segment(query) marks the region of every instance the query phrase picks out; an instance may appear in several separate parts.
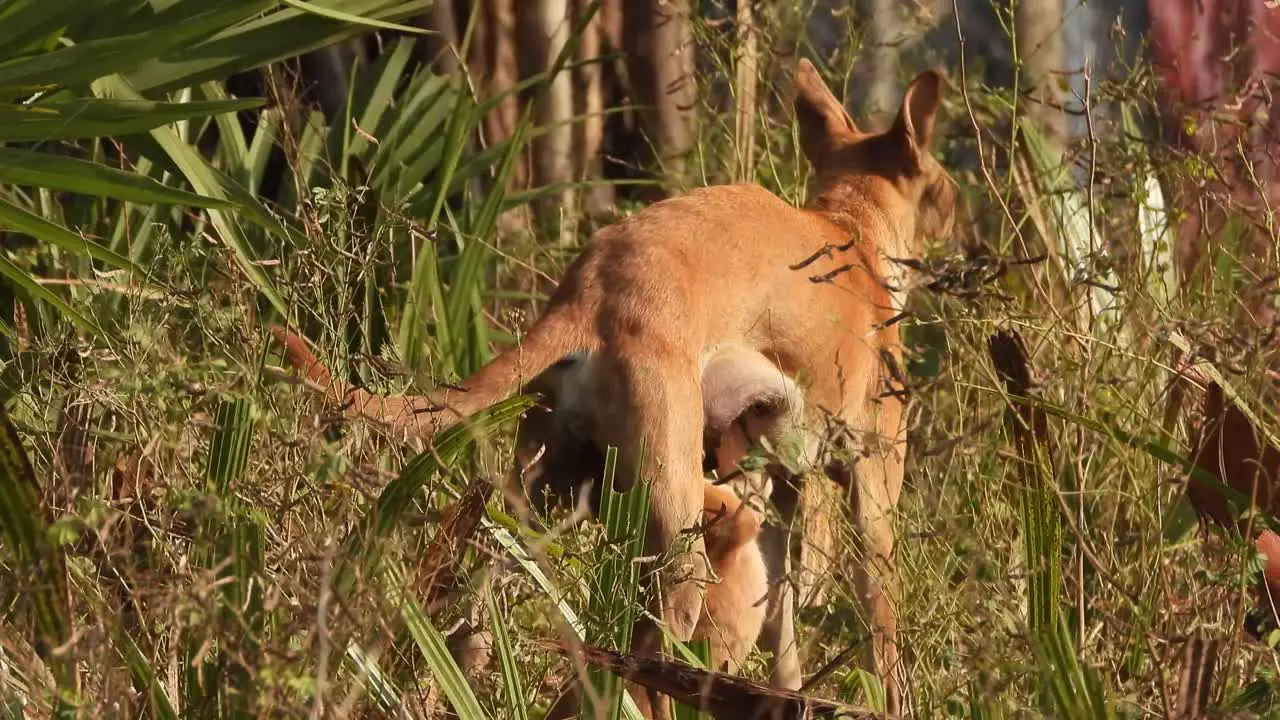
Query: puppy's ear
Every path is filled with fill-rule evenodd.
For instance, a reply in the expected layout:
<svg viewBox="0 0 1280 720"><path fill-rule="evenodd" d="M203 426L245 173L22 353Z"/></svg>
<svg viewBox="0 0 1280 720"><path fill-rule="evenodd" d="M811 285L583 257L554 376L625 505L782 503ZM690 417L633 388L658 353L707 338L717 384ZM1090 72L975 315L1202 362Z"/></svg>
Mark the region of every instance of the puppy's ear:
<svg viewBox="0 0 1280 720"><path fill-rule="evenodd" d="M920 166L919 159L922 153L927 153L932 142L936 123L936 118L940 107L945 79L938 69L929 69L916 76L905 90L901 108L890 132L900 139L906 156Z"/></svg>
<svg viewBox="0 0 1280 720"><path fill-rule="evenodd" d="M842 104L823 81L814 65L808 59L800 58L794 76L795 93L794 108L802 150L811 163L817 166L838 137L858 130Z"/></svg>

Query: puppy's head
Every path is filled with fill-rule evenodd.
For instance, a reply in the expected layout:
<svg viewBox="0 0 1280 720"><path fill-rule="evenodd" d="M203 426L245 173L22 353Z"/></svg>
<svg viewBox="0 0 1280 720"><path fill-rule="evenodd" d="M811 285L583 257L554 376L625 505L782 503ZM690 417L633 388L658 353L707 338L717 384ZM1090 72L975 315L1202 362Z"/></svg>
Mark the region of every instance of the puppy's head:
<svg viewBox="0 0 1280 720"><path fill-rule="evenodd" d="M904 92L902 104L891 126L883 132L864 132L857 127L842 104L828 88L811 62L801 58L794 79L796 94L794 105L801 149L814 169L817 194L821 196L827 189L868 176L877 176L890 180L903 199L916 209L916 233L911 242L918 244L921 238L945 238L951 235L954 227L957 198L956 185L930 151L945 82L942 73L934 68L915 76Z"/></svg>
<svg viewBox="0 0 1280 720"><path fill-rule="evenodd" d="M707 482L704 486L703 529L707 554L713 565L719 565L733 553L755 541L761 531L762 516L745 504L732 488L725 485L717 485Z"/></svg>

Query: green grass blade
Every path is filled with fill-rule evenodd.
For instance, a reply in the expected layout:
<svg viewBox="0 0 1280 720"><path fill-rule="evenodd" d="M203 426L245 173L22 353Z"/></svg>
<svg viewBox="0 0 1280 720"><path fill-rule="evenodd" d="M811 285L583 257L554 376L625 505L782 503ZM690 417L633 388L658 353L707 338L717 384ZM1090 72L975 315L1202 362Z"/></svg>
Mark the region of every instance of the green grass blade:
<svg viewBox="0 0 1280 720"><path fill-rule="evenodd" d="M212 35L273 6L271 0L225 0L220 3L207 6L203 12L191 13L194 3L183 3L159 14L157 27L128 35L93 40L26 57L21 57L0 63L0 94L4 94L4 88L43 87L49 86L72 87L83 85L99 78L135 67L142 61L161 56Z"/></svg>
<svg viewBox="0 0 1280 720"><path fill-rule="evenodd" d="M236 494L234 486L245 474L256 428L255 406L248 396L220 400L215 411L215 430L210 444L207 475L208 491L218 499L218 508L206 520L204 549L213 550L222 601L223 626L234 639L234 659L230 661L224 688L220 689L233 714L251 714L258 690L258 674L239 659L251 659L259 655L259 642L263 622L261 585L257 578L264 565L265 526L251 507L245 507Z"/></svg>
<svg viewBox="0 0 1280 720"><path fill-rule="evenodd" d="M368 577L378 562L380 545L397 525L401 516L430 478L453 463L475 441L477 434L485 434L517 418L534 403L531 397L520 395L496 404L468 422L460 422L432 439L433 447L416 456L382 492L373 507L346 536L333 573L335 591L344 598L354 586L358 574Z"/></svg>
<svg viewBox="0 0 1280 720"><path fill-rule="evenodd" d="M255 428L254 408L251 398L241 397L220 402L215 412L215 432L210 445L207 477L209 490L220 495L229 493L232 483L242 476L247 466Z"/></svg>
<svg viewBox="0 0 1280 720"><path fill-rule="evenodd" d="M697 668L706 669L710 667L710 642L707 638L684 644L685 661ZM711 714L678 702L673 702L673 717L677 720L711 720Z"/></svg>
<svg viewBox="0 0 1280 720"><path fill-rule="evenodd" d="M468 336L473 333L482 333L488 325L481 296L485 265L490 256L490 247L480 239L489 237L496 227L496 222L503 205L503 191L521 153L532 119L531 108L527 106L516 128L491 184L491 188L469 233L473 238L465 244L450 283L450 292L446 304L447 328L455 332L452 339L454 370L459 376L464 376L476 370L487 358L487 343Z"/></svg>
<svg viewBox="0 0 1280 720"><path fill-rule="evenodd" d="M409 631L432 672L433 677L440 685L460 720L488 720L488 715L484 711L462 672L448 650L444 638L425 616L414 601L406 598L400 601L400 611Z"/></svg>
<svg viewBox="0 0 1280 720"><path fill-rule="evenodd" d="M1045 710L1050 716L1075 720L1113 720L1117 717L1115 705L1110 701L1106 687L1097 671L1082 664L1069 632L1070 623L1060 620L1036 635L1034 645L1040 659L1041 699Z"/></svg>
<svg viewBox="0 0 1280 720"><path fill-rule="evenodd" d="M158 127L151 132L152 137L183 174L194 189L200 194L220 199L234 199L253 214L266 219L268 224L273 222L269 213L254 199L241 189L238 197L232 198L220 177L194 147L184 142L172 128ZM291 310L261 266L247 239L229 213L219 210L209 210L210 219L224 242L230 247L242 271L283 317L291 318ZM115 96L129 98L141 97L119 76L112 76L98 81L94 88ZM283 239L288 234L277 222L276 227Z"/></svg>
<svg viewBox="0 0 1280 720"><path fill-rule="evenodd" d="M131 84L142 92L173 90L260 67L371 32L368 27L341 23L293 8L284 8L227 29L208 39L176 53L143 63L127 74ZM425 13L432 7L432 0L345 0L340 3L343 12L379 20L397 20ZM330 7L340 6L338 2L329 2Z"/></svg>
<svg viewBox="0 0 1280 720"><path fill-rule="evenodd" d="M511 720L528 720L525 697L520 676L520 665L516 662L514 651L507 628L507 616L500 608L491 586L485 585L485 600L491 622L495 652L499 661L500 674L506 706L511 712Z"/></svg>
<svg viewBox="0 0 1280 720"><path fill-rule="evenodd" d="M445 358L455 357L452 332L447 313L442 312L446 305L444 286L439 275L439 260L434 238L429 236L423 238L417 250L418 256L405 301L397 338L398 351L404 365L415 372L424 366L428 350L427 323L434 319L435 331L435 345Z"/></svg>
<svg viewBox="0 0 1280 720"><path fill-rule="evenodd" d="M242 170L245 176L240 179L248 193L257 194L266 171L267 165L283 120L281 112L275 109L266 109L260 116L257 128L248 150Z"/></svg>
<svg viewBox="0 0 1280 720"><path fill-rule="evenodd" d="M65 20L69 12L76 11L81 0L10 0L0 5L0 28L4 28L4 42L6 51L15 53L28 50L31 46L44 41L51 33L65 25Z"/></svg>
<svg viewBox="0 0 1280 720"><path fill-rule="evenodd" d="M595 628L588 642L609 649L623 650L629 646L636 617L636 590L639 584L640 566L636 559L643 556L649 508L649 484L636 477L628 491L619 493L614 490L617 455L616 448L609 447L606 452L602 478L599 518L604 526L606 541L594 552L592 586L588 606L588 617L609 619L604 626ZM600 699L609 706L594 710L607 720L618 720L624 683L620 678L607 671L591 668L588 673Z"/></svg>
<svg viewBox="0 0 1280 720"><path fill-rule="evenodd" d="M1050 427L1043 411L1028 403L1011 403L1006 415L1006 431L1012 441L1020 461L1014 469L1021 481L1018 491L1027 579L1027 621L1033 632L1054 632L1053 624L1058 620L1062 589L1062 519L1057 496L1058 489L1053 459L1053 440ZM1010 397L1024 400L1035 396L1028 380L1031 376L1030 363L1021 336L1012 332L1001 331L988 338L988 348L993 364Z"/></svg>
<svg viewBox="0 0 1280 720"><path fill-rule="evenodd" d="M546 595L551 598L559 614L580 641L586 641L587 633L585 625L552 582L523 547L507 529L496 524L489 517L482 518L482 524L511 557L524 569ZM624 688L622 700L622 711L628 720L644 720L634 700Z"/></svg>
<svg viewBox="0 0 1280 720"><path fill-rule="evenodd" d="M228 209L234 207L232 203L167 186L144 174L112 168L102 164L66 156L0 146L0 182L41 187L51 189L119 199L144 204L188 206L192 207Z"/></svg>
<svg viewBox="0 0 1280 720"><path fill-rule="evenodd" d="M132 99L107 99L91 98L18 106L0 104L0 143L65 140L127 135L148 131L179 121L259 108L265 103L260 99L238 99L218 102L200 101L185 103L170 103L147 100L138 96Z"/></svg>
<svg viewBox="0 0 1280 720"><path fill-rule="evenodd" d="M395 686L392 680L383 673L375 660L367 655L360 646L353 642L347 645L346 656L356 668L361 679L384 712L400 717L405 711L402 704L399 690Z"/></svg>
<svg viewBox="0 0 1280 720"><path fill-rule="evenodd" d="M404 72L413 56L415 41L411 38L400 38L392 49L369 68L359 74L354 91L353 107L359 127L376 137L384 116L389 108L400 101L396 91L404 76ZM355 134L348 146L348 153L359 156L369 148L369 142L363 134Z"/></svg>
<svg viewBox="0 0 1280 720"><path fill-rule="evenodd" d="M355 25L363 25L368 27L412 34L426 35L431 33L425 29L369 18L298 0L280 0L283 4L308 13L340 22Z"/></svg>
<svg viewBox="0 0 1280 720"><path fill-rule="evenodd" d="M86 255L117 269L126 270L138 279L145 277L147 273L129 259L96 242L82 237L65 228L42 218L0 198L0 227L17 231L37 239L57 246L78 255Z"/></svg>
<svg viewBox="0 0 1280 720"><path fill-rule="evenodd" d="M100 333L101 329L98 324L72 307L61 297L52 291L41 285L27 272L12 262L4 255L0 253L0 274L33 297L47 303L61 314L83 329L95 333Z"/></svg>

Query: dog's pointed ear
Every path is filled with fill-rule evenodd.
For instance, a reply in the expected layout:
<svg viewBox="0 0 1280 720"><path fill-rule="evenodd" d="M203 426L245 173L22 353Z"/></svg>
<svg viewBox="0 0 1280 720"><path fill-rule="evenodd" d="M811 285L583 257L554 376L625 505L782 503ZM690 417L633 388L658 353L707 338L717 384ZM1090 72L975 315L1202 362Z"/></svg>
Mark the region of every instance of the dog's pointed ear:
<svg viewBox="0 0 1280 720"><path fill-rule="evenodd" d="M807 58L800 58L794 76L795 93L794 108L802 150L811 163L817 164L839 136L858 131L844 107L827 86L812 63Z"/></svg>
<svg viewBox="0 0 1280 720"><path fill-rule="evenodd" d="M905 90L902 106L891 131L902 140L904 150L909 158L917 163L921 153L927 153L933 139L937 114L940 107L945 80L941 72L936 69L929 69L916 76Z"/></svg>

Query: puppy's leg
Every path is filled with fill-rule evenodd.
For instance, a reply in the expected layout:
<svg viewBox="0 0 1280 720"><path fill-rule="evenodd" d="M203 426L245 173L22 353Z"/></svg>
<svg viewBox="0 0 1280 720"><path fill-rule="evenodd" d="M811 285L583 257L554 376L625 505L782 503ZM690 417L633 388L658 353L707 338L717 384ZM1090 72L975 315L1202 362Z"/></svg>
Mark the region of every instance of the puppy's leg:
<svg viewBox="0 0 1280 720"><path fill-rule="evenodd" d="M672 557L651 612L664 622L674 636L683 642L690 639L702 611L702 587L709 575L703 539L697 534L684 533L698 522L702 507L704 482L701 470L703 422L699 359L682 356L669 348L680 346L673 343L660 350L651 342L633 341L602 349L593 360L590 396L597 405L591 416L597 419L597 446L619 448L615 485L624 490L638 476L650 481L650 517L646 537L647 553L654 555L664 554L681 544L688 544ZM659 655L663 645L663 631L647 617L640 618L633 629L632 650L639 654ZM653 717L667 718L666 697L645 691Z"/></svg>

